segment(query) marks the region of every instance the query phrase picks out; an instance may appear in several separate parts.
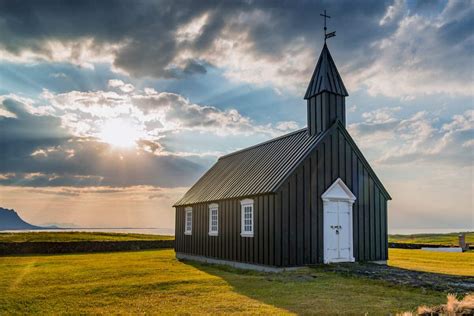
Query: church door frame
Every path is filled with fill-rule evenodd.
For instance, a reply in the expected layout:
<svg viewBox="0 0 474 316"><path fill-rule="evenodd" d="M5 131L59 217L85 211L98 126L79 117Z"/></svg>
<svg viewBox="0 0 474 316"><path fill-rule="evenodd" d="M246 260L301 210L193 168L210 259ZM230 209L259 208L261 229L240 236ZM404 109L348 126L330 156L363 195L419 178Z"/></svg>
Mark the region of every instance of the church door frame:
<svg viewBox="0 0 474 316"><path fill-rule="evenodd" d="M349 262L354 262L353 231L353 205L356 199L354 195L339 177L322 195L323 205L323 223L324 239L323 243L324 247L324 263Z"/></svg>

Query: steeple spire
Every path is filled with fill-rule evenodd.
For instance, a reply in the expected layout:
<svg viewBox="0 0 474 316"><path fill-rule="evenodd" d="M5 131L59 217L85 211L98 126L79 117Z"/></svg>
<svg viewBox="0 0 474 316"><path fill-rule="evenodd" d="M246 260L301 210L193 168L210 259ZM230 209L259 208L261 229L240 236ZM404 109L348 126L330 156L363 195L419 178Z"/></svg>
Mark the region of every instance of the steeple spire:
<svg viewBox="0 0 474 316"><path fill-rule="evenodd" d="M326 40L331 37L335 36L335 32L327 33L326 20L329 17L324 10L324 14L321 14L325 20L324 26L325 36L325 42L316 66L310 81L304 97L307 101L308 131L310 135L316 135L324 131L332 125L336 120L340 120L345 126L345 98L348 94L338 70L326 44Z"/></svg>
<svg viewBox="0 0 474 316"><path fill-rule="evenodd" d="M325 42L315 69L313 73L312 77L307 89L304 99L308 99L315 95L320 93L324 91L330 92L339 95L344 96L348 96L348 94L341 77L339 73L332 57Z"/></svg>

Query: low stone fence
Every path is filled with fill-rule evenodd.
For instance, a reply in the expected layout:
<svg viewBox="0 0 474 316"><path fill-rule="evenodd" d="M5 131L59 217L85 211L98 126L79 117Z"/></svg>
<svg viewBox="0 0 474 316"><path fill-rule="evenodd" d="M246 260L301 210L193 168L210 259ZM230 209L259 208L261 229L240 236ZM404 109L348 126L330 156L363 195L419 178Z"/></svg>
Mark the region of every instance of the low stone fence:
<svg viewBox="0 0 474 316"><path fill-rule="evenodd" d="M76 253L105 252L128 251L154 249L173 248L174 246L174 240L145 240L141 241L137 240L138 241L89 241L67 242L0 242L0 255L33 254L53 254Z"/></svg>
<svg viewBox="0 0 474 316"><path fill-rule="evenodd" d="M388 245L389 248L393 248L412 249L420 249L423 247L430 247L435 248L446 247L445 245L425 244L404 243L403 243L389 242Z"/></svg>
<svg viewBox="0 0 474 316"><path fill-rule="evenodd" d="M410 249L420 249L424 247L433 248L441 248L450 247L445 245L427 244L421 244L407 243L403 243L389 242L388 245L389 248L393 248ZM474 249L474 245L469 245L470 250L471 249Z"/></svg>

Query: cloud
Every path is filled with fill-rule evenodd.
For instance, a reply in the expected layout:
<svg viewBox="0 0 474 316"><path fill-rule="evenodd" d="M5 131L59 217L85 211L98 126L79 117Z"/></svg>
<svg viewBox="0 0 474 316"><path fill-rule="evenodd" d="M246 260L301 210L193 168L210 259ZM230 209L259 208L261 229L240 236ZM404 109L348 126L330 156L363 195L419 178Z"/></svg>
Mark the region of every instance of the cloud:
<svg viewBox="0 0 474 316"><path fill-rule="evenodd" d="M151 185L169 187L189 185L203 172L210 162L202 160L203 157L215 157L221 155L221 151L200 151L193 147L191 152L182 149L173 142L173 150L162 144L164 140L171 135L194 132L211 134L216 137L238 135L264 135L268 138L298 128L297 124L291 121L261 125L231 108L222 110L216 107L196 104L177 94L161 92L148 88L144 91L126 88L128 84L120 80L109 80L108 86L118 91L73 91L56 94L46 90L41 95L41 99L36 101L19 97L15 95L0 96L1 107L7 114L0 116L1 149L0 184L23 186L116 186ZM126 141L129 148L117 147Z"/></svg>
<svg viewBox="0 0 474 316"><path fill-rule="evenodd" d="M92 137L82 137L70 133L59 117L45 114L40 115L30 113L26 104L9 98L3 98L2 106L13 113L15 117L0 117L0 145L1 149L0 154L0 175L0 184L7 185L30 186L88 186L106 185L115 186L152 185L168 187L173 187L191 184L206 167L179 156L175 156L171 153L165 156L156 155L148 150L149 143L132 150L118 150Z"/></svg>
<svg viewBox="0 0 474 316"><path fill-rule="evenodd" d="M451 120L441 125L438 124L438 119L426 112L420 111L405 119L398 118L393 115L400 109L383 108L378 110L362 114L366 121L360 123L350 124L349 129L357 140L361 147L377 151L376 163L380 165L415 164L422 162L427 165L456 165L462 167L472 165L473 153L471 145L474 134L474 127L473 110L468 110L461 114L452 116Z"/></svg>
<svg viewBox="0 0 474 316"><path fill-rule="evenodd" d="M63 126L67 127L75 136L92 137L100 137L101 129L109 120L118 119L129 121L135 126L137 134L146 135L141 138L149 141L153 141L169 133L176 133L184 131L208 132L218 135L239 135L264 134L272 136L280 135L284 131L297 128L297 124L293 122L279 123L274 128L271 124L263 125L257 124L248 117L243 116L237 110L232 108L222 109L212 106L196 104L176 93L160 92L150 88L135 91L134 87L119 80L114 79L108 81L108 86L119 91L73 91L56 94L46 90L41 95L43 100L47 101L52 108L52 114L61 116Z"/></svg>
<svg viewBox="0 0 474 316"><path fill-rule="evenodd" d="M126 84L121 80L116 79L112 79L108 81L108 87L117 88L118 88L123 92L127 93L131 92L136 88L131 84Z"/></svg>
<svg viewBox="0 0 474 316"><path fill-rule="evenodd" d="M118 0L105 2L84 1L79 4L64 3L54 5L54 16L50 1L37 1L21 5L9 4L0 10L0 17L3 22L0 39L0 50L4 59L15 62L67 62L84 67L92 68L97 63L109 63L114 70L137 77L176 78L205 73L209 67L219 67L227 77L233 80L260 85L270 85L281 90L289 89L295 91L303 90L314 66L317 54L323 38L314 32L322 23L315 23L315 16L319 19L318 13L325 7L332 14L342 35L338 45L342 56L357 55L374 40L381 39L388 26L383 30L376 27L386 10L386 2L373 0L357 5L351 1L335 4L329 1L324 3L296 2L290 8L287 2L256 2L240 1L224 2L217 5L211 1L140 2L133 5Z"/></svg>
<svg viewBox="0 0 474 316"><path fill-rule="evenodd" d="M380 19L379 24L382 26L389 24L394 23L399 20L406 10L405 0L395 0L393 4L388 6L385 14L381 20Z"/></svg>
<svg viewBox="0 0 474 316"><path fill-rule="evenodd" d="M55 73L51 73L50 76L51 77L59 79L63 79L68 77L65 73L61 72L57 72Z"/></svg>
<svg viewBox="0 0 474 316"><path fill-rule="evenodd" d="M126 44L122 42L116 43L99 42L91 37L79 37L74 39L30 39L26 41L25 46L10 46L11 43L3 43L0 47L1 58L11 62L22 63L54 62L59 63L66 62L87 69L95 69L95 64L102 63L112 63L120 47ZM12 36L11 33L5 36ZM120 72L120 68L115 70Z"/></svg>
<svg viewBox="0 0 474 316"><path fill-rule="evenodd" d="M280 121L282 122L278 122L275 127L279 130L282 131L290 131L298 129L298 127L299 127L297 123L293 121Z"/></svg>
<svg viewBox="0 0 474 316"><path fill-rule="evenodd" d="M435 18L415 14L406 16L398 20L396 30L384 38L373 43L371 49L377 56L370 65L358 71L353 71L348 78L350 86L366 87L370 95L383 95L392 97L411 98L433 94L465 95L469 96L474 94L473 73L471 67L465 67L472 64L472 54L474 39L472 32L474 25L474 9L468 2L456 1L450 1L439 15ZM389 9L387 14L396 14L391 11L397 11L402 2L397 0L394 5L393 10ZM381 22L385 21L385 17Z"/></svg>
<svg viewBox="0 0 474 316"><path fill-rule="evenodd" d="M384 1L367 1L356 4L352 1L315 3L309 2L296 2L289 5L285 2L259 2L235 1L216 4L210 1L139 2L132 5L117 0L96 2L83 1L79 4L64 3L54 6L54 16L50 1L36 1L18 6L13 3L0 9L0 18L3 22L0 39L0 51L3 59L15 62L66 62L92 69L96 63L108 63L113 70L136 77L177 78L206 73L210 67L218 67L229 80L261 86L270 86L280 91L303 93L316 61L323 39L315 30L322 24L314 22L324 7L331 13L330 29L337 26L338 37L329 44L350 90L367 89L370 94L409 98L439 93L473 95L472 72L467 65L472 63L473 34L474 9L468 2L454 1L432 5L416 3L411 12L404 0ZM122 86L125 92L131 92L132 86Z"/></svg>

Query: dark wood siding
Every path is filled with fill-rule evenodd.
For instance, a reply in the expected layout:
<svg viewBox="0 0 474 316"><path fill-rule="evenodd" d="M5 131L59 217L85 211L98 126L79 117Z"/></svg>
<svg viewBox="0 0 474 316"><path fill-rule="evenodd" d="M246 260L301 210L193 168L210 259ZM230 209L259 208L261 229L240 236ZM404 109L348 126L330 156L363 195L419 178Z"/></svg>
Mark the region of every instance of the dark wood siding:
<svg viewBox="0 0 474 316"><path fill-rule="evenodd" d="M357 198L353 208L353 232L354 256L357 261L384 260L388 259L387 222L387 198L372 172L358 150L340 128L335 128L332 132L327 134L280 186L275 194L267 194L251 197L254 201L254 238L240 237L241 229L241 218L240 199L232 199L215 202L219 207L219 236L208 236L209 216L208 205L213 202L190 205L193 209L193 226L192 235L184 235L185 217L185 206L176 207L176 251L196 255L256 264L276 266L292 266L322 263L324 258L323 231L323 204L320 197L337 178L341 178Z"/></svg>
<svg viewBox="0 0 474 316"><path fill-rule="evenodd" d="M191 205L193 212L193 227L191 235L184 235L185 223L185 206L176 207L176 220L175 231L176 237L175 248L176 252L187 253L195 255L257 264L277 266L281 266L281 225L280 202L276 201L277 195L269 194L251 197L254 201L254 237L241 237L241 210L240 199L225 200L217 202L219 210L219 229L218 236L209 236L209 208L209 203L200 203ZM287 217L291 213L287 212Z"/></svg>
<svg viewBox="0 0 474 316"><path fill-rule="evenodd" d="M357 198L353 208L353 232L354 256L357 261L382 260L387 260L387 200L373 178L360 157L339 129L335 129L334 133L328 135L284 183L278 195L289 201L283 213L289 212L289 219L292 213L299 214L299 196L310 196L310 218L304 220L312 223L309 234L312 255L303 257L303 264L311 264L322 263L324 254L323 236L323 209L321 196L337 178L341 178ZM304 178L306 166L316 166L311 172L309 183L303 182L303 193L290 190L287 198L287 188L298 182L300 177ZM284 245L285 239L283 239L282 249L294 248L290 237L289 245ZM306 245L307 240L306 233L301 246L297 245L296 250ZM289 265L299 258L290 258ZM296 198L292 198L292 194L297 194Z"/></svg>
<svg viewBox="0 0 474 316"><path fill-rule="evenodd" d="M330 128L336 120L340 120L345 127L346 120L345 97L343 96L327 92L322 92L308 99L307 100L307 122L309 131L311 135L316 135Z"/></svg>

